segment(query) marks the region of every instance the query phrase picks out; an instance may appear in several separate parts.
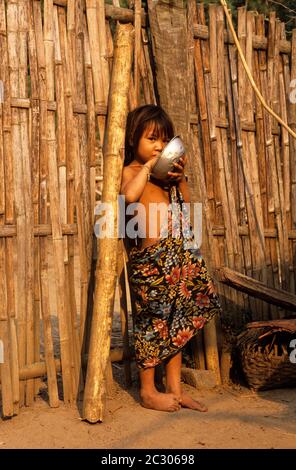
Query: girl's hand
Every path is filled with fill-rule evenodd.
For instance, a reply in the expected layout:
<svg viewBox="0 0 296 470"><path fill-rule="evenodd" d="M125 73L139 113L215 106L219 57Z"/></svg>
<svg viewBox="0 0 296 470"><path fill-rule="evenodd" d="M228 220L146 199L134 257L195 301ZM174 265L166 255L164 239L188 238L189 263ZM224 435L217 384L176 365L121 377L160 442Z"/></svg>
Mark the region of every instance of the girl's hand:
<svg viewBox="0 0 296 470"><path fill-rule="evenodd" d="M151 172L153 168L157 161L159 157L155 157L153 158L147 162L145 164L146 167L150 167L149 168Z"/></svg>
<svg viewBox="0 0 296 470"><path fill-rule="evenodd" d="M168 172L168 176L170 180L178 182L180 182L182 179L183 178L185 165L187 161L187 157L185 154L184 156L180 158L179 162L173 164L176 170L177 171L172 172Z"/></svg>

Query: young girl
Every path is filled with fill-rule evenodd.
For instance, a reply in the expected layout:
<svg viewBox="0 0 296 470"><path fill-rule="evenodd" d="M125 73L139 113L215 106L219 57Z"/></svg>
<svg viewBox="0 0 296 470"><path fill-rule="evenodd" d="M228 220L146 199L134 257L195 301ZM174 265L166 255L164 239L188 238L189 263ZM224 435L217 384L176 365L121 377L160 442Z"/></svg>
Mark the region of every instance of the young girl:
<svg viewBox="0 0 296 470"><path fill-rule="evenodd" d="M206 407L181 391L181 380L182 348L220 309L218 300L204 262L197 248L186 249L183 237L172 237L174 220L170 207L182 207L182 203L190 201L189 191L184 172L186 157L174 164L176 170L168 173L168 182L163 183L150 176L159 154L174 135L173 125L169 117L161 107L153 105L146 105L137 108L129 113L127 120L125 148L125 160L121 188L121 194L125 196L126 204L141 203L146 216L139 220L138 233L145 233L143 237L136 240L137 244L129 249L129 259L130 285L135 303L134 328L136 362L139 369L141 402L144 407L166 411L178 411L181 406L200 411L207 411ZM158 211L155 222L156 227L156 236L149 233L149 213L153 203L164 203L168 209L166 221ZM165 366L166 378L166 393L160 393L155 387L155 367L163 362ZM163 236L163 227L167 227L166 236Z"/></svg>

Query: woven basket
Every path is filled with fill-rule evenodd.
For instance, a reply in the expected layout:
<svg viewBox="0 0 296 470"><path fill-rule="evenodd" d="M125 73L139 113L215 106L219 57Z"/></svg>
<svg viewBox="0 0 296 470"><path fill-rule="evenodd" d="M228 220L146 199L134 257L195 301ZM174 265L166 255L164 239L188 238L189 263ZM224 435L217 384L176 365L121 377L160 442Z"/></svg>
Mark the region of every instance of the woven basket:
<svg viewBox="0 0 296 470"><path fill-rule="evenodd" d="M291 387L296 385L296 364L291 363L289 357L289 345L291 340L296 337L296 328L294 333L292 328L286 329L284 324L285 320L280 321L266 322L256 322L247 325L247 330L242 333L238 338L237 345L238 356L246 379L250 387L256 390L264 390L285 387Z"/></svg>

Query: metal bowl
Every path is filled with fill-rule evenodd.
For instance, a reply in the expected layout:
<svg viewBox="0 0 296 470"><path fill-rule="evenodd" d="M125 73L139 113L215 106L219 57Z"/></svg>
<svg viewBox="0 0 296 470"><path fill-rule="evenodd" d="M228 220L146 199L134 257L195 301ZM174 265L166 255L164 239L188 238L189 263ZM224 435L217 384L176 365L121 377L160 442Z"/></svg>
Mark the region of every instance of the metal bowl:
<svg viewBox="0 0 296 470"><path fill-rule="evenodd" d="M151 173L152 177L162 181L168 181L168 177L167 173L171 171L172 172L175 168L173 164L179 161L181 157L185 154L185 147L183 142L179 136L174 136L165 147L159 156L153 168Z"/></svg>

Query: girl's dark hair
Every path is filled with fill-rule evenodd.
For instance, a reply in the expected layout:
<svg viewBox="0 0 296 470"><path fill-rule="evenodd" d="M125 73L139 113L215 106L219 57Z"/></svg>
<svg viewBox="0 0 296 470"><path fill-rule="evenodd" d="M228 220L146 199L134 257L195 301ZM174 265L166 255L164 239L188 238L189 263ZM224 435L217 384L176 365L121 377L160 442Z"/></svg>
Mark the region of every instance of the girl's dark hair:
<svg viewBox="0 0 296 470"><path fill-rule="evenodd" d="M157 137L162 136L167 139L172 139L174 136L174 127L170 118L164 110L160 106L150 104L142 106L136 108L128 114L127 118L125 140L125 155L124 166L128 165L134 158L141 137L147 128L154 125L154 131Z"/></svg>

